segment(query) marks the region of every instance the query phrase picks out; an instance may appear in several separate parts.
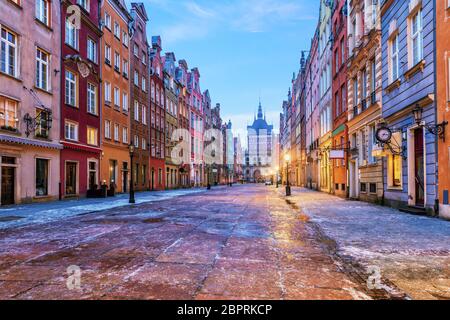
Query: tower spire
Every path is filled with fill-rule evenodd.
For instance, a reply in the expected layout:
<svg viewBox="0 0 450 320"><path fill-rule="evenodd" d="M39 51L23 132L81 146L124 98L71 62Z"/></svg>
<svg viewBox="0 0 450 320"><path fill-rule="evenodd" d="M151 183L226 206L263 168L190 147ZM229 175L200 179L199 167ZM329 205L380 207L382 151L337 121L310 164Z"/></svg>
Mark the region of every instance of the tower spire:
<svg viewBox="0 0 450 320"><path fill-rule="evenodd" d="M263 119L263 113L262 108L261 101L259 101L258 114L258 119Z"/></svg>

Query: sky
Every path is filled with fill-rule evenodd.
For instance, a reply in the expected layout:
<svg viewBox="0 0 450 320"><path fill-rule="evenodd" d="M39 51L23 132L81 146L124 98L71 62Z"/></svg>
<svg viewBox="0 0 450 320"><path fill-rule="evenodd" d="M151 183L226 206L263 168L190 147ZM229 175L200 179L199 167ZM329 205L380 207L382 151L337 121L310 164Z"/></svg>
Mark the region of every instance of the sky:
<svg viewBox="0 0 450 320"><path fill-rule="evenodd" d="M188 62L189 68L198 67L201 75L201 91L209 89L213 105L220 102L223 121L232 120L233 130L240 135L243 144L247 125L252 123L260 99L268 120L278 132L282 102L286 99L294 72L298 72L301 51L309 49L311 40L317 24L319 11L319 0L143 0L149 17L148 36L158 35L162 37L163 52L174 52L177 60L184 59ZM129 9L131 1L126 0Z"/></svg>

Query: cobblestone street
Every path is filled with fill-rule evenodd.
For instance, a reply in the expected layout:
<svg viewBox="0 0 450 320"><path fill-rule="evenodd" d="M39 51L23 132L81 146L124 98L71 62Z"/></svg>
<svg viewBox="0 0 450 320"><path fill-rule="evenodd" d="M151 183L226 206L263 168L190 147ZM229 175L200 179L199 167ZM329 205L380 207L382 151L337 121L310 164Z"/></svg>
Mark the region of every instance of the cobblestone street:
<svg viewBox="0 0 450 320"><path fill-rule="evenodd" d="M85 212L72 216L63 216L51 222L35 223L20 227L14 226L0 231L0 299L277 299L357 299L412 298L441 299L450 298L449 287L450 223L442 220L409 216L387 208L346 201L327 195L294 188L294 196L287 201L278 188L256 185L218 187L209 192L198 192L152 202L145 202L132 206L114 207L100 212ZM66 271L72 265L81 269L81 289L70 290L67 285L70 274ZM367 283L375 273L367 269L368 265L380 267L381 281L375 289ZM373 217L373 222L368 223L368 213ZM420 232L417 223L426 230Z"/></svg>

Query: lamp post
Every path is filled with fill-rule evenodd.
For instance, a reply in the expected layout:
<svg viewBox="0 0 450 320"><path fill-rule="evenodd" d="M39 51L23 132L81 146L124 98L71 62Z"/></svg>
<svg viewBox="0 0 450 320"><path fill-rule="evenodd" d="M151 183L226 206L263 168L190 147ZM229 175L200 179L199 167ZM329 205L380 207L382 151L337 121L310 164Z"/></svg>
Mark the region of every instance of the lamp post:
<svg viewBox="0 0 450 320"><path fill-rule="evenodd" d="M290 155L288 154L285 155L286 167L286 196L291 196L291 188L289 180L289 169Z"/></svg>
<svg viewBox="0 0 450 320"><path fill-rule="evenodd" d="M211 167L209 165L207 168L207 190L211 190L210 175L211 171Z"/></svg>
<svg viewBox="0 0 450 320"><path fill-rule="evenodd" d="M279 184L280 172L279 173L280 169L277 165L276 170L276 188L279 188Z"/></svg>
<svg viewBox="0 0 450 320"><path fill-rule="evenodd" d="M130 186L129 203L131 204L135 204L134 185L134 166L133 162L134 154L134 145L132 141L129 146L130 162L131 169Z"/></svg>

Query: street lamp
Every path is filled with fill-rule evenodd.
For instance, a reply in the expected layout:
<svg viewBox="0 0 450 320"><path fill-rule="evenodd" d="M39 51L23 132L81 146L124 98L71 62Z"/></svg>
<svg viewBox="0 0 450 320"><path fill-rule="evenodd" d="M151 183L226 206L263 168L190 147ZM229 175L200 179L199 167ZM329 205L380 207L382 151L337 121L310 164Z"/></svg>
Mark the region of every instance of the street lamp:
<svg viewBox="0 0 450 320"><path fill-rule="evenodd" d="M135 204L134 187L134 166L133 161L135 148L133 142L131 142L129 146L130 162L131 169L130 186L129 203L131 204Z"/></svg>
<svg viewBox="0 0 450 320"><path fill-rule="evenodd" d="M210 175L211 168L209 165L207 168L207 190L211 190Z"/></svg>
<svg viewBox="0 0 450 320"><path fill-rule="evenodd" d="M430 133L436 136L437 136L444 141L445 141L445 137L446 127L448 125L448 121L444 121L440 123L435 125L431 125L424 123L423 122L423 111L420 105L416 104L415 108L413 110L413 114L415 122L418 126L425 128Z"/></svg>
<svg viewBox="0 0 450 320"><path fill-rule="evenodd" d="M286 196L291 196L291 188L289 180L289 163L291 159L289 154L287 154L285 155L286 167Z"/></svg>
<svg viewBox="0 0 450 320"><path fill-rule="evenodd" d="M276 168L276 188L279 188L279 184L280 172L279 173L280 169L278 165Z"/></svg>

